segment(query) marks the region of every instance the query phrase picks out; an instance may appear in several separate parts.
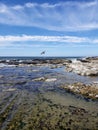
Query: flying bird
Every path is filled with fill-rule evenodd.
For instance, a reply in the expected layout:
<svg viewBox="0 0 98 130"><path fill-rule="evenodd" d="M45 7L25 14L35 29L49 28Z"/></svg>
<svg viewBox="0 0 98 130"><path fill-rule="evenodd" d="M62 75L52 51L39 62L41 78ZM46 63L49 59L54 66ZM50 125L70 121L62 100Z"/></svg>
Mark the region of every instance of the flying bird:
<svg viewBox="0 0 98 130"><path fill-rule="evenodd" d="M42 50L41 55L45 54L45 51L43 51Z"/></svg>

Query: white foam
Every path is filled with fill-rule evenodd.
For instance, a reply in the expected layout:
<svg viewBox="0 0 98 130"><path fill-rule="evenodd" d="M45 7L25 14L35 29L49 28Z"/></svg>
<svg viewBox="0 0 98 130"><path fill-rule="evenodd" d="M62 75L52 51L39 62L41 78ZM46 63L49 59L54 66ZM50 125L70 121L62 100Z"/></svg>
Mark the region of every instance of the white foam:
<svg viewBox="0 0 98 130"><path fill-rule="evenodd" d="M0 68L5 67L12 67L16 65L10 65L2 63L0 63Z"/></svg>
<svg viewBox="0 0 98 130"><path fill-rule="evenodd" d="M72 63L81 63L79 60L75 59L74 60L73 58Z"/></svg>

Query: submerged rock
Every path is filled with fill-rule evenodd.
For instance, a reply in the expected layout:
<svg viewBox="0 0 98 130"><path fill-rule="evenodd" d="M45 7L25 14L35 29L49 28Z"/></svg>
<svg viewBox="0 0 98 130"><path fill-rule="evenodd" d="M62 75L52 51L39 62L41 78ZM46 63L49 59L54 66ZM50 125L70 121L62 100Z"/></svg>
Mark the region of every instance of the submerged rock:
<svg viewBox="0 0 98 130"><path fill-rule="evenodd" d="M40 78L36 78L31 81L45 81L45 77L38 77Z"/></svg>
<svg viewBox="0 0 98 130"><path fill-rule="evenodd" d="M31 81L42 81L49 82L53 82L57 80L56 78L50 78L42 77L38 77L40 78L36 78Z"/></svg>

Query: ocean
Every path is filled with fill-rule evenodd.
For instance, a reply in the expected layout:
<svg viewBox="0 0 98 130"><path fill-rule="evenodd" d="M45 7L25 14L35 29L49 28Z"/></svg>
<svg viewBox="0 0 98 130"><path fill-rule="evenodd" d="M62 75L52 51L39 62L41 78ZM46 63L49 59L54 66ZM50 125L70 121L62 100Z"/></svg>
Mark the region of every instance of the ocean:
<svg viewBox="0 0 98 130"><path fill-rule="evenodd" d="M41 59L80 59L85 57L81 56L76 56L70 57L72 56L66 57L62 56L64 57L53 57L55 56L51 57L47 57L49 56L45 57L46 56L41 57L37 57L29 56L31 57L27 56L21 56L23 57L19 56L5 56L7 57L3 56L0 56L0 60L28 60Z"/></svg>

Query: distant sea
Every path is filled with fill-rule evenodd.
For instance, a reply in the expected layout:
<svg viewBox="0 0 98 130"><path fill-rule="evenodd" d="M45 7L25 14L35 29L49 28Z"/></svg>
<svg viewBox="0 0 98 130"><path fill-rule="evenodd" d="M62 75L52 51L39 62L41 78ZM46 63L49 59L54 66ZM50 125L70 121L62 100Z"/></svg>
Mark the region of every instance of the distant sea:
<svg viewBox="0 0 98 130"><path fill-rule="evenodd" d="M0 56L0 60L28 60L41 59L70 59L70 60L74 59L78 59L85 58L83 56L79 56L75 57L77 56L69 57L71 56L67 57L44 57L46 56L40 57L30 57L26 56L24 57L16 56L18 57L14 56L10 56L12 57L8 56L4 57Z"/></svg>

